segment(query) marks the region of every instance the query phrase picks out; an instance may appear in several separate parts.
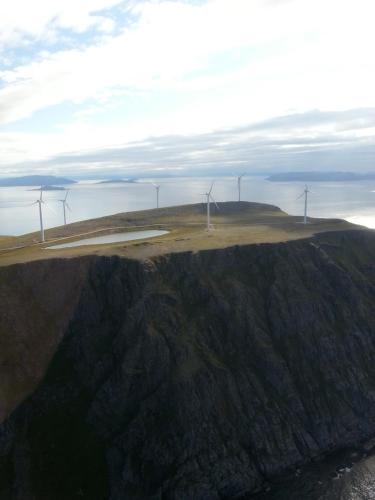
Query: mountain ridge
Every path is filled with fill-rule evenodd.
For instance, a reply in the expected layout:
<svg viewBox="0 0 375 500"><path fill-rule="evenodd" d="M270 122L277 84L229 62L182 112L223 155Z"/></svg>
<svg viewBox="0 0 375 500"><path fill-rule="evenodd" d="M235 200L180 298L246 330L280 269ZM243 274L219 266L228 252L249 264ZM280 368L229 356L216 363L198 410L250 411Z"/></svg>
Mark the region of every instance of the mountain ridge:
<svg viewBox="0 0 375 500"><path fill-rule="evenodd" d="M28 186L39 186L62 185L75 184L76 181L62 177L58 177L49 175L29 175L31 176L26 176L3 178L0 179L0 187L5 187Z"/></svg>
<svg viewBox="0 0 375 500"><path fill-rule="evenodd" d="M267 180L273 182L333 182L352 181L375 180L375 172L360 173L356 172L340 171L292 171L290 172L283 172L272 174L266 178Z"/></svg>

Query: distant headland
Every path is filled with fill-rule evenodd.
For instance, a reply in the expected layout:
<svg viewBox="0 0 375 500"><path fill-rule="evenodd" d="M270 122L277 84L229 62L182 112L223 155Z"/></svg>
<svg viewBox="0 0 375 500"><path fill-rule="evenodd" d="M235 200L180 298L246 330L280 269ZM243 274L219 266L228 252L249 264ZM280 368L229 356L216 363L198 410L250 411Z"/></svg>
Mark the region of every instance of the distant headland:
<svg viewBox="0 0 375 500"><path fill-rule="evenodd" d="M126 179L112 179L99 181L98 184L116 184L129 183L133 183L137 182L137 179L135 178L130 178Z"/></svg>
<svg viewBox="0 0 375 500"><path fill-rule="evenodd" d="M64 187L62 186L49 185L45 185L45 186L35 188L30 191L40 191L40 189L43 191L64 191L68 190Z"/></svg>
<svg viewBox="0 0 375 500"><path fill-rule="evenodd" d="M61 177L51 176L33 175L31 176L14 177L8 178L0 179L0 187L5 187L28 186L44 186L43 190L48 186L55 186L68 185L76 183L76 181L69 179Z"/></svg>
<svg viewBox="0 0 375 500"><path fill-rule="evenodd" d="M320 172L310 171L308 172L287 172L270 175L266 180L273 182L291 182L295 181L306 182L325 182L348 181L353 181L370 180L375 179L375 172L364 173L344 172L337 171L337 172L332 171L328 172Z"/></svg>

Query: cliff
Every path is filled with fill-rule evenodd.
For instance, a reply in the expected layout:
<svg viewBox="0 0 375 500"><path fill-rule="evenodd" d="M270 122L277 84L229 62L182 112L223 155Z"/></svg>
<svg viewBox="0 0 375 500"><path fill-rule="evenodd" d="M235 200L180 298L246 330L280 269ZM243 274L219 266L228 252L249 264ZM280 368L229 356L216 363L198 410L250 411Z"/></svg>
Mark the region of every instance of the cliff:
<svg viewBox="0 0 375 500"><path fill-rule="evenodd" d="M268 479L286 469L375 434L375 233L370 231L344 231L283 243L236 246L231 248L164 255L143 261L96 256L64 260L57 259L0 268L1 311L0 340L8 352L0 354L3 415L11 414L0 427L0 499L41 500L112 500L151 498L176 499L211 499L234 498L256 491Z"/></svg>

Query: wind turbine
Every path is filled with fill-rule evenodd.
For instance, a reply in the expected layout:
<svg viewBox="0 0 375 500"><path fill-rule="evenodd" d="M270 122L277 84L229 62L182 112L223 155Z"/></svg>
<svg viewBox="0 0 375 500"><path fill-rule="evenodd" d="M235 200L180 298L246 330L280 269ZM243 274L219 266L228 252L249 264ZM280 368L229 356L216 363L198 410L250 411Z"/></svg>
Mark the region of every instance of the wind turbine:
<svg viewBox="0 0 375 500"><path fill-rule="evenodd" d="M159 185L157 185L153 183L154 188L155 186L156 192L156 208L159 208L159 191L161 186Z"/></svg>
<svg viewBox="0 0 375 500"><path fill-rule="evenodd" d="M67 223L66 214L66 208L71 211L71 210L67 202L67 198L69 194L69 190L67 190L66 194L64 199L59 200L57 200L61 202L63 207L64 225L68 224Z"/></svg>
<svg viewBox="0 0 375 500"><path fill-rule="evenodd" d="M303 196L305 197L304 206L304 220L303 224L307 225L307 205L308 193L310 193L310 192L307 185L305 185L305 188L303 192L297 199L297 200L303 197Z"/></svg>
<svg viewBox="0 0 375 500"><path fill-rule="evenodd" d="M237 178L238 190L238 200L240 203L241 199L241 183L242 179L245 175L245 173L240 174Z"/></svg>
<svg viewBox="0 0 375 500"><path fill-rule="evenodd" d="M202 193L203 196L206 196L207 204L207 231L210 231L212 228L210 218L210 205L211 199L216 206L218 210L219 208L211 193L214 185L214 180L212 183L209 191L205 193Z"/></svg>
<svg viewBox="0 0 375 500"><path fill-rule="evenodd" d="M45 237L43 221L43 217L42 204L44 204L43 197L43 190L41 186L40 193L40 198L32 205L38 205L39 209L40 225L40 230L41 242L45 242Z"/></svg>

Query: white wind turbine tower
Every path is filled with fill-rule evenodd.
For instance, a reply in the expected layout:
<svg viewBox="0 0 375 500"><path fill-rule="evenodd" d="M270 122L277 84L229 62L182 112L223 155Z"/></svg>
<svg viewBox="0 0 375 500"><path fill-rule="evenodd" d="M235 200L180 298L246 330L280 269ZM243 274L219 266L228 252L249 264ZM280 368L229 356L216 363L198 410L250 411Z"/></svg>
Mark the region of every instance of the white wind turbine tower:
<svg viewBox="0 0 375 500"><path fill-rule="evenodd" d="M303 224L307 225L307 207L308 193L310 193L310 192L307 185L305 185L305 188L303 192L297 199L297 200L303 197L303 196L305 197L304 204L304 220Z"/></svg>
<svg viewBox="0 0 375 500"><path fill-rule="evenodd" d="M64 224L65 225L67 224L66 213L66 207L70 212L71 210L67 202L67 199L69 194L69 190L67 190L66 194L64 199L59 200L62 204L63 208Z"/></svg>
<svg viewBox="0 0 375 500"><path fill-rule="evenodd" d="M43 217L42 204L44 204L43 197L43 190L41 186L40 193L40 198L32 205L38 205L39 209L40 224L40 228L41 242L43 242L45 241L45 237L43 221Z"/></svg>
<svg viewBox="0 0 375 500"><path fill-rule="evenodd" d="M218 210L219 208L211 193L214 185L214 182L212 182L211 186L209 191L205 193L202 193L202 195L206 196L207 204L207 231L210 231L212 228L210 217L210 205L211 199L216 206Z"/></svg>
<svg viewBox="0 0 375 500"><path fill-rule="evenodd" d="M242 179L245 175L245 173L243 173L237 177L238 191L238 200L240 203L241 199L241 183Z"/></svg>
<svg viewBox="0 0 375 500"><path fill-rule="evenodd" d="M159 208L159 191L161 186L159 185L153 184L154 187L156 191L156 208Z"/></svg>

